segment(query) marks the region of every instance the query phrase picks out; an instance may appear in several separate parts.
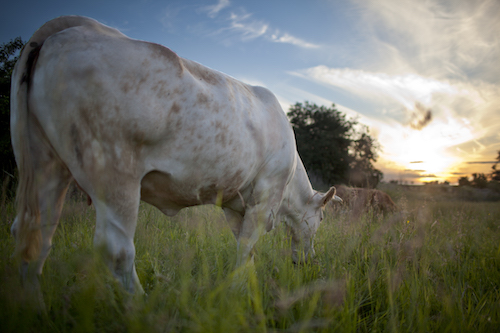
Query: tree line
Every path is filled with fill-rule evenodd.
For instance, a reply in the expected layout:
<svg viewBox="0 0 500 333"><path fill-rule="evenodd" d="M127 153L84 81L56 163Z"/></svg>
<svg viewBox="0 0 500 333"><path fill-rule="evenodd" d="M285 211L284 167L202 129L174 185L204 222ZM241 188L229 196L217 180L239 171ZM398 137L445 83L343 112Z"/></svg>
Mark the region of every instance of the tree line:
<svg viewBox="0 0 500 333"><path fill-rule="evenodd" d="M489 174L481 173L473 173L471 177L465 176L459 178L458 183L459 186L468 186L478 188L489 188L494 189L500 191L500 169L496 169L500 163L500 151L498 151L498 155L496 158L496 163L492 167L493 171Z"/></svg>
<svg viewBox="0 0 500 333"><path fill-rule="evenodd" d="M347 119L346 115L337 110L335 103L328 107L312 104L306 101L305 103L297 103L290 108L287 114L294 130L298 151L311 178L315 179L316 183L328 185L339 184L346 184L359 187L376 187L382 178L382 172L372 165L376 161L379 144L370 136L368 127L361 125L355 120ZM2 173L2 179L9 181L11 191L16 183L16 165L12 149L10 137L10 84L12 72L19 53L25 43L18 37L0 46L0 166Z"/></svg>

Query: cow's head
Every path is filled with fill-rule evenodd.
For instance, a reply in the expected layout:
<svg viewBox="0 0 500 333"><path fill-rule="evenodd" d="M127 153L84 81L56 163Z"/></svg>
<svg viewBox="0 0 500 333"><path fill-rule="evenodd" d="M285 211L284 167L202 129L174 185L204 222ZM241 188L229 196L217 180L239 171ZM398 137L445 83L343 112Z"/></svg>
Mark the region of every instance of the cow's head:
<svg viewBox="0 0 500 333"><path fill-rule="evenodd" d="M313 195L303 208L303 215L297 225L293 228L291 228L292 234L292 258L295 263L301 263L307 261L309 256L314 256L314 237L319 226L324 216L324 208L329 201L334 200L342 203L342 199L336 195L336 191L335 187L331 187L327 193L323 193L315 191Z"/></svg>

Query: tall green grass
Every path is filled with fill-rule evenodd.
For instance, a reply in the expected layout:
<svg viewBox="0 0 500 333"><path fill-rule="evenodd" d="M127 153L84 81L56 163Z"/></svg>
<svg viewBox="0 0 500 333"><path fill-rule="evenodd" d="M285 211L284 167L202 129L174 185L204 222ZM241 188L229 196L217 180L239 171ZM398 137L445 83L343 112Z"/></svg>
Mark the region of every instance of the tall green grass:
<svg viewBox="0 0 500 333"><path fill-rule="evenodd" d="M255 249L255 265L235 273L236 242L219 208L210 206L187 209L174 218L168 218L149 205L141 205L136 236L136 267L147 296L130 296L121 289L91 248L95 224L94 210L81 202L66 203L61 223L54 238L54 247L45 267L41 282L47 310L41 314L23 305L23 296L16 265L12 258L15 243L8 232L15 213L10 202L1 206L0 251L0 332L264 332L269 331L316 332L493 332L500 328L500 205L496 203L415 200L403 195L398 202L401 212L383 217L370 211L355 221L348 212L336 211L329 207L315 240L316 258L300 267L292 263L290 245L286 230L283 226L260 238Z"/></svg>

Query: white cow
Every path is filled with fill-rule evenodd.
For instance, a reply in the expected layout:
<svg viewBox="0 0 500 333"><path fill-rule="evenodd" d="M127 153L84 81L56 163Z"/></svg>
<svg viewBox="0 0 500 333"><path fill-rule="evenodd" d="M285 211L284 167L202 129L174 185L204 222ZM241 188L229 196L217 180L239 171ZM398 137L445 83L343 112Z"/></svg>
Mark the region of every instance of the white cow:
<svg viewBox="0 0 500 333"><path fill-rule="evenodd" d="M126 289L132 292L142 291L134 266L135 249L133 241L140 199L146 201L170 216L187 206L219 203L238 242L237 265L243 265L261 234L274 228L282 218L292 230L293 258L296 262L313 254L313 238L323 216L322 209L330 199L340 200L332 187L325 195L313 190L297 152L292 129L275 96L265 88L247 85L221 73L180 57L169 49L160 45L131 39L116 30L85 17L65 16L48 22L36 31L23 50L12 77L11 117L12 141L20 176L17 198L17 217L12 230L17 239L17 250L23 260L24 278L35 282L49 253L68 185L73 179L91 197L96 209L95 245L103 249L109 268Z"/></svg>

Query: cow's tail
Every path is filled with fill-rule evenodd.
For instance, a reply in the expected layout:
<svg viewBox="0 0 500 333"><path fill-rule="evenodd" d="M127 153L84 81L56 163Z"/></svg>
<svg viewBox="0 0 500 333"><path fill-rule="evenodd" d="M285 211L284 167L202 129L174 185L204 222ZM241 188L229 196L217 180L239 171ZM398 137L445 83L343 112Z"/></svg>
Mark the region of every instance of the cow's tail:
<svg viewBox="0 0 500 333"><path fill-rule="evenodd" d="M12 142L19 174L18 186L16 194L16 204L17 216L13 231L16 238L16 254L26 261L31 261L38 258L41 246L42 237L40 223L40 211L38 193L35 176L35 167L33 163L31 151L34 141L31 137L30 125L29 94L33 73L39 53L45 40L54 34L72 27L84 25L100 25L95 21L88 18L76 16L66 16L49 21L36 31L24 47L13 71L11 82L11 130Z"/></svg>

